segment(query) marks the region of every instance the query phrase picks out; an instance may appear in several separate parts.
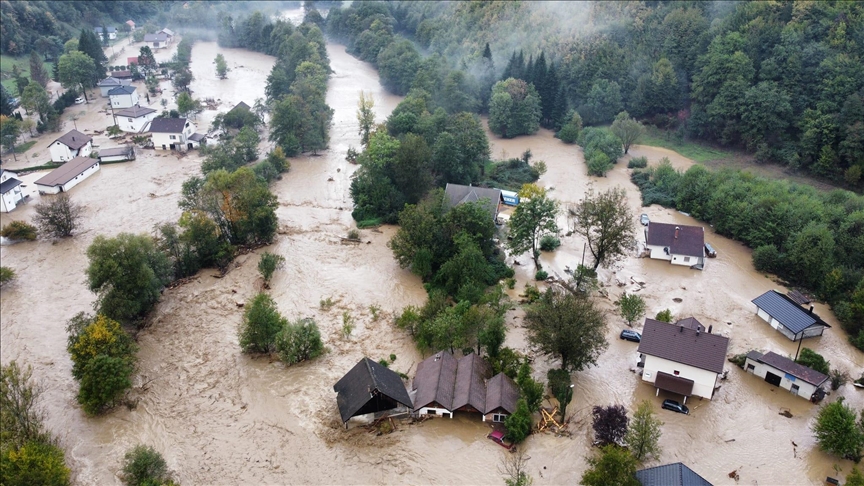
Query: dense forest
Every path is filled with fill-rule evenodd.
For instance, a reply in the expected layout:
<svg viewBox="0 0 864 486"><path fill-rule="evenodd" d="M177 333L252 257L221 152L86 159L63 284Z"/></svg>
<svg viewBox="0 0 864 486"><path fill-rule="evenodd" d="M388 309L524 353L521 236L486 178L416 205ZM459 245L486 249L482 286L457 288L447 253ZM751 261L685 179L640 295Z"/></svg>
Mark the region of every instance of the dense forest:
<svg viewBox="0 0 864 486"><path fill-rule="evenodd" d="M558 114L552 120L544 113L545 126L560 129L567 107L577 110L587 125L608 124L622 110L679 136L752 151L758 161L772 161L860 188L864 166L864 123L861 114L861 99L864 88L864 6L859 2L642 2L542 3L536 2L356 2L349 7L332 9L326 26L330 35L348 44L350 52L378 66L384 86L398 95L422 86L440 106L469 111L488 111L492 84L513 77L534 84L544 106L558 106ZM538 75L536 67L541 58L546 75Z"/></svg>

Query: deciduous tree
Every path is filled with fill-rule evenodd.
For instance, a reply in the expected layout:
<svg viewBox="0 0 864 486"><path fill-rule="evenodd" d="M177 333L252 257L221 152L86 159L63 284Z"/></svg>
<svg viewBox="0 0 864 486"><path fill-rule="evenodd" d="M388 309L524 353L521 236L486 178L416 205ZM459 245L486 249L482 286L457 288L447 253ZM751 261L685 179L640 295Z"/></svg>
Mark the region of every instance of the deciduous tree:
<svg viewBox="0 0 864 486"><path fill-rule="evenodd" d="M624 292L619 299L618 304L618 308L621 315L623 317L630 327L632 327L634 323L644 316L646 309L646 305L644 300L641 296L634 294L628 294Z"/></svg>
<svg viewBox="0 0 864 486"><path fill-rule="evenodd" d="M612 133L621 140L624 150L624 154L627 154L631 145L637 142L640 137L644 134L645 130L641 123L630 117L626 110L617 115L611 127Z"/></svg>
<svg viewBox="0 0 864 486"><path fill-rule="evenodd" d="M275 301L268 295L264 293L259 293L246 304L242 323L239 335L239 343L244 353L268 353L275 350L277 335L289 322L278 311Z"/></svg>
<svg viewBox="0 0 864 486"><path fill-rule="evenodd" d="M220 79L226 79L227 77L228 68L227 63L223 55L221 53L216 55L215 61L217 74Z"/></svg>
<svg viewBox="0 0 864 486"><path fill-rule="evenodd" d="M50 78L50 76L44 66L42 57L34 50L30 54L29 62L30 68L30 76L33 81L45 89Z"/></svg>
<svg viewBox="0 0 864 486"><path fill-rule="evenodd" d="M540 253L538 247L540 238L544 235L559 232L556 220L558 209L557 201L550 198L543 192L528 200L521 201L514 212L509 222L509 237L508 246L515 256L530 250L536 267L540 268L538 259Z"/></svg>
<svg viewBox="0 0 864 486"><path fill-rule="evenodd" d="M589 469L583 473L580 484L584 486L607 486L611 485L622 486L641 486L640 482L635 475L638 463L628 450L612 445L608 445L601 448L599 456L595 456L588 459Z"/></svg>
<svg viewBox="0 0 864 486"><path fill-rule="evenodd" d="M820 409L812 429L820 448L830 454L857 462L861 460L864 447L864 415L858 418L855 411L844 403L844 397L840 397L837 401L827 404Z"/></svg>
<svg viewBox="0 0 864 486"><path fill-rule="evenodd" d="M624 440L635 459L641 462L650 458L658 459L661 452L658 442L662 433L660 427L664 424L655 415L651 402L647 400L643 400L638 406L630 425Z"/></svg>
<svg viewBox="0 0 864 486"><path fill-rule="evenodd" d="M360 91L358 105L357 117L359 125L359 134L361 137L361 142L364 147L367 146L371 132L375 124L375 115L373 110L374 104L374 99L371 93L367 96L363 91Z"/></svg>
<svg viewBox="0 0 864 486"><path fill-rule="evenodd" d="M59 71L60 81L63 86L68 89L81 89L86 101L88 101L86 91L87 88L91 88L95 85L93 73L96 68L93 59L79 51L73 51L60 57L59 62Z"/></svg>
<svg viewBox="0 0 864 486"><path fill-rule="evenodd" d="M72 201L67 194L60 194L52 199L41 202L35 206L36 214L33 220L41 233L48 237L59 238L67 237L71 236L78 227L82 218L83 212L83 207Z"/></svg>
<svg viewBox="0 0 864 486"><path fill-rule="evenodd" d="M575 216L575 232L585 237L590 251L594 259L594 271L602 264L608 265L624 257L634 241L635 235L633 217L623 189L611 189L596 196L591 192L578 204L572 210Z"/></svg>

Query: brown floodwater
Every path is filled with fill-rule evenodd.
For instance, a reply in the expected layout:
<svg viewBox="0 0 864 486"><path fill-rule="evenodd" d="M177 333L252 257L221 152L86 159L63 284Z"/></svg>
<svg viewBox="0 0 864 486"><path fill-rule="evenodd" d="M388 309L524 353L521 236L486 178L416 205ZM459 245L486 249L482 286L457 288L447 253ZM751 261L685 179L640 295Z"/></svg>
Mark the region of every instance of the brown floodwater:
<svg viewBox="0 0 864 486"><path fill-rule="evenodd" d="M347 431L340 425L332 385L364 355L376 360L396 353L393 368L411 375L422 358L407 335L391 326L392 315L408 304L420 305L426 298L420 280L397 266L386 244L396 229L361 230L363 245L343 245L340 239L351 227L350 176L358 168L344 160L348 146L360 146L355 112L360 89L374 96L377 121L383 121L401 99L383 91L374 68L346 54L343 45L327 45L333 71L326 101L335 110L329 151L292 159L291 171L271 186L279 199L279 238L266 250L286 256L286 266L277 272L270 293L288 318L315 317L329 351L316 361L287 368L277 361L241 355L236 336L243 309L236 307L260 289L256 254L240 256L223 279L206 270L185 286L165 291L147 329L140 333L134 409L120 407L104 417L87 418L77 405L66 345L65 322L77 312L91 310L94 298L85 285L86 249L96 235L151 231L154 225L179 218L177 205L182 181L200 170L197 153L182 157L143 151L136 162L108 166L73 190L71 196L86 207L82 230L73 239L1 246L0 259L19 273L18 281L0 292L0 353L4 364L13 359L34 366L34 374L46 387L44 402L49 427L59 436L78 485L121 484L117 476L124 451L141 442L160 450L182 484L370 484L374 483L501 484L498 466L503 449L484 438L489 428L475 417L466 416L401 426L395 433L378 437L357 426ZM706 229L719 255L701 272L630 256L611 269L601 268L602 306L609 311L608 349L593 368L574 374L575 392L570 408L572 438L540 434L528 438L529 468L537 484L573 484L579 480L591 451L590 407L618 402L631 410L643 399L653 400L664 423L661 463L683 461L714 484L733 484L727 473L737 469L741 484L820 484L837 463L846 472L852 464L819 453L808 429L819 407L775 389L728 363L729 377L713 401L690 401L690 417L658 410L660 398L631 371L637 361L636 345L616 338L624 323L612 310L612 302L625 290L645 297L650 315L667 307L680 317L693 316L731 339L730 354L758 348L792 355L795 347L755 316L750 299L779 284L753 270L748 249ZM565 208L590 190L624 187L635 215L645 211L653 221L699 224L690 217L658 206L640 209L639 192L629 181L625 160L604 178L587 178L581 148L562 144L544 129L534 136L502 141L490 135L494 157L516 157L528 148L549 167L540 181ZM198 42L193 49L194 96L221 99L220 111L261 96L274 57ZM864 367L864 355L849 346L837 325L822 337L806 342L840 368L856 374ZM542 255L543 266L561 277L582 258L582 240L570 235L556 253ZM528 352L519 309L508 313L508 345ZM666 155L682 170L693 163L671 151L637 145L630 151L653 162ZM107 123L98 106L84 105L78 129L101 130ZM533 278L533 263L526 255L518 256L516 296ZM212 60L221 51L232 69L227 80L216 80ZM848 385L826 400L842 395L857 409L864 405L864 394ZM33 217L33 203L0 217L0 223ZM344 315L354 320L355 328L347 340L340 335ZM535 363L538 379L553 365L539 356ZM198 124L205 130L216 111L199 114ZM837 324L824 305L816 308L831 325ZM336 303L328 312L321 309L320 301L328 298ZM41 172L24 176L29 191ZM369 308L379 306L384 314L375 321ZM108 139L97 135L96 142L110 147ZM559 223L565 229L569 223L563 211ZM793 418L778 415L788 409Z"/></svg>

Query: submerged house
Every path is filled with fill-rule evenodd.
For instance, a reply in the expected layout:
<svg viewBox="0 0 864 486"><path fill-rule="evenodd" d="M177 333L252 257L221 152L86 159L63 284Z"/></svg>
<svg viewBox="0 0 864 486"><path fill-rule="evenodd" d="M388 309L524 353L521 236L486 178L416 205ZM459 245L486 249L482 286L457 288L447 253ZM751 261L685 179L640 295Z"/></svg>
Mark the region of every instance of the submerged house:
<svg viewBox="0 0 864 486"><path fill-rule="evenodd" d="M139 105L139 97L137 93L137 89L133 86L124 85L116 87L108 91L108 94L111 106L116 109L127 108Z"/></svg>
<svg viewBox="0 0 864 486"><path fill-rule="evenodd" d="M73 129L52 142L49 146L49 150L52 162L64 162L72 159L76 157L88 157L92 151L92 137Z"/></svg>
<svg viewBox="0 0 864 486"><path fill-rule="evenodd" d="M98 159L87 157L77 157L62 165L36 181L35 184L40 194L56 194L62 192L66 192L96 172L100 170L100 163Z"/></svg>
<svg viewBox="0 0 864 486"><path fill-rule="evenodd" d="M497 220L501 205L504 201L501 190L456 184L448 183L445 188L445 196L448 209L468 202L481 202L491 215L493 220Z"/></svg>
<svg viewBox="0 0 864 486"><path fill-rule="evenodd" d="M663 465L636 471L636 479L640 482L642 486L711 486L713 485L682 463L678 463Z"/></svg>
<svg viewBox="0 0 864 486"><path fill-rule="evenodd" d="M395 409L401 406L411 410L412 403L404 384L398 374L376 362L364 357L344 376L332 387L337 394L337 403L342 421L347 426L348 420L352 417Z"/></svg>
<svg viewBox="0 0 864 486"><path fill-rule="evenodd" d="M826 328L831 327L813 312L813 306L809 306L809 310L805 310L793 299L775 290L771 290L752 300L756 307L756 314L775 329L792 341L797 341L805 338L821 336Z"/></svg>
<svg viewBox="0 0 864 486"><path fill-rule="evenodd" d="M100 81L97 85L100 90L100 95L103 97L109 97L109 92L115 88L123 86L127 86L131 83L131 79L121 79L111 76L110 76Z"/></svg>
<svg viewBox="0 0 864 486"><path fill-rule="evenodd" d="M120 129L126 132L130 132L139 133L148 123L156 118L159 113L154 109L137 105L131 107L115 111L116 122Z"/></svg>
<svg viewBox="0 0 864 486"><path fill-rule="evenodd" d="M148 132L151 133L152 140L155 148L165 150L174 150L185 151L188 149L198 148L205 138L203 134L195 133L195 125L190 121L184 118L155 118L149 124Z"/></svg>
<svg viewBox="0 0 864 486"><path fill-rule="evenodd" d="M17 178L17 174L13 172L3 169L0 173L0 212L10 212L16 208L18 204L25 199L21 186L22 181Z"/></svg>
<svg viewBox="0 0 864 486"><path fill-rule="evenodd" d="M117 31L115 27L111 26L112 27L106 27L105 30L108 35L108 39L113 40L117 39ZM103 40L103 31L102 27L94 27L93 32L100 38L98 39Z"/></svg>
<svg viewBox="0 0 864 486"><path fill-rule="evenodd" d="M704 228L697 226L678 225L674 224L650 222L645 232L646 245L650 253L650 258L670 261L672 264L688 266L697 269L703 269L705 260L704 251Z"/></svg>
<svg viewBox="0 0 864 486"><path fill-rule="evenodd" d="M829 380L829 376L795 362L786 357L770 352L764 354L751 350L746 357L744 370L763 379L770 384L790 391L794 395L816 402L822 399L826 395L823 387Z"/></svg>

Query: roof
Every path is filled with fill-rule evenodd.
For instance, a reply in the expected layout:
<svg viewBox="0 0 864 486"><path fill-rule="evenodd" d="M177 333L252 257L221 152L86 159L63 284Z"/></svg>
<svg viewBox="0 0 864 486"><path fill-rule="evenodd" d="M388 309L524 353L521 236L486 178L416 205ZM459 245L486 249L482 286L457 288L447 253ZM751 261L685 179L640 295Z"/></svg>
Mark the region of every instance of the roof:
<svg viewBox="0 0 864 486"><path fill-rule="evenodd" d="M116 32L116 28L114 27L106 27L106 31L109 33L114 33ZM103 32L101 27L95 27L94 30L94 32L99 33Z"/></svg>
<svg viewBox="0 0 864 486"><path fill-rule="evenodd" d="M148 115L157 111L157 110L146 107L142 107L137 105L117 111L114 113L118 116L135 118Z"/></svg>
<svg viewBox="0 0 864 486"><path fill-rule="evenodd" d="M648 226L646 240L648 245L669 247L671 254L702 257L704 254L704 228L697 226L692 226L652 222Z"/></svg>
<svg viewBox="0 0 864 486"><path fill-rule="evenodd" d="M113 71L112 76L116 78L120 78L124 79L133 77L131 71L127 70L119 70L114 72Z"/></svg>
<svg viewBox="0 0 864 486"><path fill-rule="evenodd" d="M511 414L515 412L517 402L520 396L518 387L512 379L503 373L499 373L486 382L486 407L485 414L501 409Z"/></svg>
<svg viewBox="0 0 864 486"><path fill-rule="evenodd" d="M170 36L174 36L175 34L173 31L167 28L163 28L163 29L159 31L159 33L163 33L168 35Z"/></svg>
<svg viewBox="0 0 864 486"><path fill-rule="evenodd" d="M646 318L639 347L638 352L717 373L722 373L729 343L729 339L719 335L702 332L686 327Z"/></svg>
<svg viewBox="0 0 864 486"><path fill-rule="evenodd" d="M11 177L1 183L0 184L0 194L5 194L21 184L23 182L13 177Z"/></svg>
<svg viewBox="0 0 864 486"><path fill-rule="evenodd" d="M685 327L691 329L701 331L705 331L706 328L699 321L693 317L688 317L680 320L675 323L676 325Z"/></svg>
<svg viewBox="0 0 864 486"><path fill-rule="evenodd" d="M785 327L795 334L797 334L812 326L820 326L831 327L815 314L802 308L793 300L787 296L775 290L771 290L752 300L757 307L763 310Z"/></svg>
<svg viewBox="0 0 864 486"><path fill-rule="evenodd" d="M488 363L476 354L472 353L462 357L458 360L452 408L454 410L469 406L482 413L486 411L486 380L491 377L491 369Z"/></svg>
<svg viewBox="0 0 864 486"><path fill-rule="evenodd" d="M644 486L711 486L713 485L682 463L677 463L664 465L640 470L635 473L637 480Z"/></svg>
<svg viewBox="0 0 864 486"><path fill-rule="evenodd" d="M188 140L195 142L199 142L207 137L206 136L206 135L199 133L194 133L188 137Z"/></svg>
<svg viewBox="0 0 864 486"><path fill-rule="evenodd" d="M36 181L35 184L46 186L56 186L63 185L70 181L91 167L100 163L97 159L86 157L75 157Z"/></svg>
<svg viewBox="0 0 864 486"><path fill-rule="evenodd" d="M376 396L384 395L392 400L410 408L412 403L403 382L397 373L369 359L364 357L345 375L333 386L334 390L337 394L337 402L342 420L346 422L353 416L358 414ZM371 410L367 413L381 410Z"/></svg>
<svg viewBox="0 0 864 486"><path fill-rule="evenodd" d="M156 118L151 121L149 132L154 133L182 133L183 130L187 121L185 118Z"/></svg>
<svg viewBox="0 0 864 486"><path fill-rule="evenodd" d="M123 95L128 95L132 94L136 92L136 88L132 86L119 86L108 91L108 96Z"/></svg>
<svg viewBox="0 0 864 486"><path fill-rule="evenodd" d="M134 64L138 64L138 56L134 56L136 57L127 57L127 64L131 65Z"/></svg>
<svg viewBox="0 0 864 486"><path fill-rule="evenodd" d="M122 84L120 80L120 79L113 77L108 77L98 82L97 86L101 87L116 86L121 86Z"/></svg>
<svg viewBox="0 0 864 486"><path fill-rule="evenodd" d="M812 301L805 295L797 290L792 290L787 292L787 296L799 305L807 305Z"/></svg>
<svg viewBox="0 0 864 486"><path fill-rule="evenodd" d="M115 147L103 149L99 150L99 157L108 157L124 155L127 156L133 153L134 150L132 145L126 145L128 146Z"/></svg>
<svg viewBox="0 0 864 486"><path fill-rule="evenodd" d="M73 150L78 150L92 140L92 137L84 134L74 129L73 129L55 140L52 144L58 141Z"/></svg>
<svg viewBox="0 0 864 486"><path fill-rule="evenodd" d="M829 377L815 370L795 362L788 358L777 354L772 351L758 357L752 356L748 352L748 358L754 359L759 362L763 363L795 377L815 386L819 386L829 379Z"/></svg>
<svg viewBox="0 0 864 486"><path fill-rule="evenodd" d="M422 361L418 366L417 372L413 380L413 389L417 390L414 401L414 410L421 408L435 402L446 409L452 410L458 361L448 352L442 351Z"/></svg>
<svg viewBox="0 0 864 486"><path fill-rule="evenodd" d="M448 207L453 207L468 202L474 202L483 201L483 205L493 216L497 216L497 211L498 205L501 199L501 191L498 189L493 189L455 184L448 183L445 188L445 196L447 199Z"/></svg>
<svg viewBox="0 0 864 486"><path fill-rule="evenodd" d="M692 392L694 381L692 380L673 375L658 370L654 384L657 388L681 395L690 396Z"/></svg>
<svg viewBox="0 0 864 486"><path fill-rule="evenodd" d="M135 25L135 22L132 20L127 20L125 23L128 25Z"/></svg>
<svg viewBox="0 0 864 486"><path fill-rule="evenodd" d="M144 42L156 42L154 41L164 42L168 40L168 35L164 33L160 32L155 34L145 34L144 38Z"/></svg>

